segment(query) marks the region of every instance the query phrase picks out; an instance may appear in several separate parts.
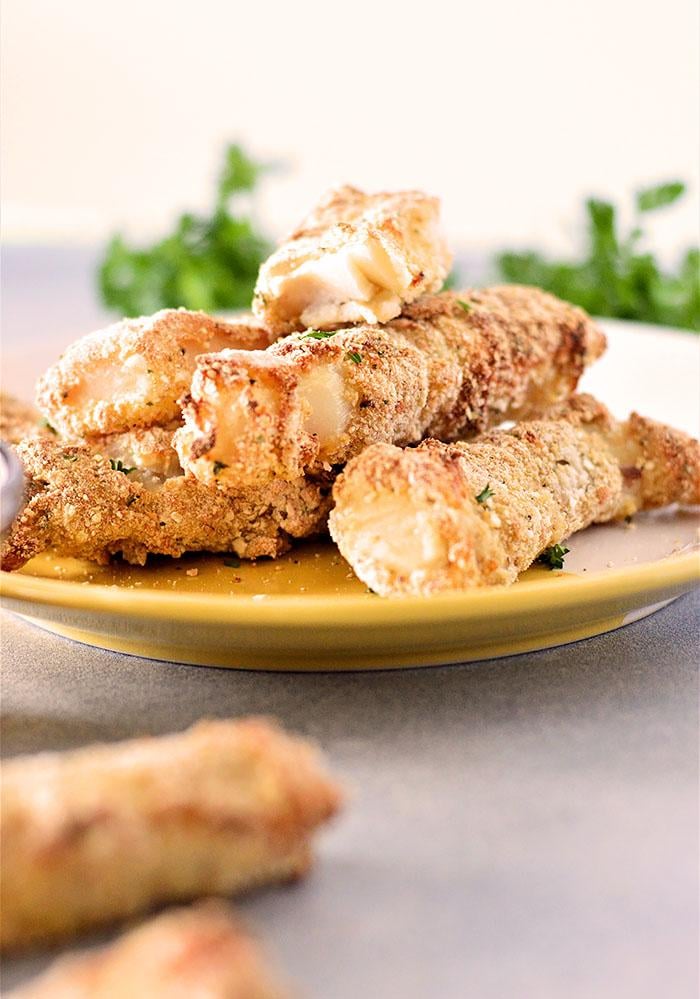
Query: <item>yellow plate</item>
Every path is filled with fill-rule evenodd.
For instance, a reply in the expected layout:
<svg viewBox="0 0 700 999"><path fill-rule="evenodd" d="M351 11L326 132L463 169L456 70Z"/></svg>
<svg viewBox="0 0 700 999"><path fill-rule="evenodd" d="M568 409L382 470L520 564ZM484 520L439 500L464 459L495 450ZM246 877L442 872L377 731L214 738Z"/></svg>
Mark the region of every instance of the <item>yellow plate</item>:
<svg viewBox="0 0 700 999"><path fill-rule="evenodd" d="M79 641L144 657L204 665L285 670L384 668L469 661L549 647L608 631L643 616L693 587L700 577L696 518L688 512L673 512L638 518L634 527L600 526L573 537L566 572L532 568L511 588L493 588L426 598L381 599L366 590L328 541L303 545L277 562L242 563L237 568L227 556L189 556L177 561L162 558L141 569L118 563L105 567L44 554L16 574L2 574L3 603L41 627Z"/></svg>
<svg viewBox="0 0 700 999"><path fill-rule="evenodd" d="M638 517L634 524L591 528L572 539L564 573L533 568L515 586L420 599L382 599L367 593L329 542L302 546L278 562L243 563L239 569L224 565L224 556L187 557L178 562L162 559L141 570L118 564L106 568L42 555L15 575L1 574L4 604L46 629L90 644L147 657L199 664L284 670L379 668L467 661L545 648L608 631L641 617L693 587L700 577L697 522L692 514L670 510L659 515ZM604 321L610 344L606 356L585 375L583 388L597 394L621 415L637 405L645 414L696 433L700 418L700 396L697 385L699 339L690 335L637 324Z"/></svg>

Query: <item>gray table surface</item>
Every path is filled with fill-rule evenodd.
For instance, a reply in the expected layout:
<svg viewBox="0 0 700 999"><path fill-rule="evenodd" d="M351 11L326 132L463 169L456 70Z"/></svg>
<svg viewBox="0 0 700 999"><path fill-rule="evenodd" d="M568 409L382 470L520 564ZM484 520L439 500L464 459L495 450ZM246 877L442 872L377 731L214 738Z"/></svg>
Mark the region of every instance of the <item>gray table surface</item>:
<svg viewBox="0 0 700 999"><path fill-rule="evenodd" d="M309 999L396 999L542 997L691 998L697 996L698 906L697 626L700 596L696 591L652 617L614 633L545 652L462 666L396 672L296 674L252 673L173 665L97 650L50 635L5 612L2 619L3 750L16 753L181 729L199 717L269 713L320 743L352 793L345 811L319 842L317 865L309 878L298 886L267 890L242 900L239 907L266 940L274 956ZM7 963L3 982L8 988L47 962L44 956Z"/></svg>
<svg viewBox="0 0 700 999"><path fill-rule="evenodd" d="M2 747L4 754L79 746L88 742L179 730L200 717L268 713L319 742L352 793L345 812L320 840L317 864L309 879L293 887L267 890L240 901L241 909L307 999L478 999L612 997L694 999L698 993L698 629L700 594L696 590L655 615L612 634L557 649L471 665L396 672L325 674L246 673L158 663L82 646L50 635L7 613L2 613ZM90 291L95 254L26 250L5 254L4 353L6 386L28 392L37 355L59 349L102 318ZM6 962L2 984L8 989L47 963L47 955Z"/></svg>

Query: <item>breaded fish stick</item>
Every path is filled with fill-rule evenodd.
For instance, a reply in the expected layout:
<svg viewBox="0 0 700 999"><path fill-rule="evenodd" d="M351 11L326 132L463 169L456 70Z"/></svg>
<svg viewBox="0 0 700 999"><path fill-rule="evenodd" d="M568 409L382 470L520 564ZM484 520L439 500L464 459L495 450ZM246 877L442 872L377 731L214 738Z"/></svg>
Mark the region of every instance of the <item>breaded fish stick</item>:
<svg viewBox="0 0 700 999"><path fill-rule="evenodd" d="M605 336L583 311L537 289L507 286L472 292L446 293L422 299L385 327L361 326L328 334L312 331L279 341L265 351L231 351L200 357L192 384L191 399L184 404L185 423L174 437L182 466L204 481L237 484L287 478L345 462L374 442L410 444L429 436L447 440L476 434L507 419L523 418L572 394L584 368L604 352Z"/></svg>
<svg viewBox="0 0 700 999"><path fill-rule="evenodd" d="M387 444L373 445L350 463L334 485L335 507L328 522L333 539L360 579L379 595L420 594L513 582L543 551L592 523L621 518L641 510L675 503L700 504L700 445L688 435L634 414L626 422L617 423L603 406L589 396L579 396L553 417L524 423L506 431L493 431L471 442L444 444L430 439L414 449L401 449Z"/></svg>
<svg viewBox="0 0 700 999"><path fill-rule="evenodd" d="M21 567L26 561L50 547L60 554L105 563L118 552L130 563L144 564L149 553L178 557L188 551L236 552L241 557L277 556L290 548L290 538L306 537L324 530L330 502L330 477L313 480L301 478L293 482L277 481L265 487L223 491L200 483L191 476L178 475L160 482L142 470L137 473L84 445L66 445L52 438L22 442L16 449L27 476L26 503L3 541L2 568L10 571Z"/></svg>
<svg viewBox="0 0 700 999"><path fill-rule="evenodd" d="M290 994L271 976L257 942L235 919L226 904L208 901L191 907L168 911L131 930L105 948L59 958L46 972L25 986L8 993L7 999L195 999L283 999Z"/></svg>
<svg viewBox="0 0 700 999"><path fill-rule="evenodd" d="M165 309L149 317L122 320L107 328L85 336L70 345L60 359L40 379L37 385L37 405L43 415L60 434L67 437L83 437L124 432L136 427L147 427L179 419L180 411L177 400L188 389L198 354L227 348L246 349L265 349L273 338L265 330L244 319L236 323L222 322L203 313L177 309Z"/></svg>
<svg viewBox="0 0 700 999"><path fill-rule="evenodd" d="M180 734L13 759L3 765L1 824L4 875L1 888L0 943L3 949L21 948L140 913L166 901L240 892L257 885L291 879L304 874L310 865L310 836L335 813L340 803L339 789L322 768L314 748L263 719L203 722Z"/></svg>
<svg viewBox="0 0 700 999"><path fill-rule="evenodd" d="M311 327L326 328L349 323L383 323L399 315L404 305L427 293L440 291L451 267L451 255L439 230L439 200L416 190L370 195L350 186L341 186L326 193L321 202L260 269L252 310L277 335Z"/></svg>

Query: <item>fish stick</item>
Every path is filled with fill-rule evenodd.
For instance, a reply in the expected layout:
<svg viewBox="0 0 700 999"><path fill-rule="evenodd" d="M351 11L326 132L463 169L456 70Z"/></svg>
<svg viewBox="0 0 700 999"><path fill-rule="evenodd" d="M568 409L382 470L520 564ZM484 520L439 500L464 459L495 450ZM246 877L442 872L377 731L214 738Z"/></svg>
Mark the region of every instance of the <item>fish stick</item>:
<svg viewBox="0 0 700 999"><path fill-rule="evenodd" d="M81 338L69 346L58 362L48 369L37 384L36 403L43 416L63 436L73 438L125 432L133 428L165 424L180 417L179 398L188 389L198 354L227 348L246 349L265 349L273 339L268 332L244 318L234 324L215 319L203 313L179 309L165 309L151 316L124 320Z"/></svg>
<svg viewBox="0 0 700 999"><path fill-rule="evenodd" d="M187 908L171 910L149 920L101 949L61 957L36 979L8 994L7 999L167 999L190 999L200 996L210 999L284 999L290 994L271 974L257 942L234 917L228 906L211 900Z"/></svg>
<svg viewBox="0 0 700 999"><path fill-rule="evenodd" d="M279 335L311 327L325 328L352 323L383 323L399 315L404 305L441 288L451 267L451 255L439 230L439 200L421 192L409 191L369 195L349 185L330 190L305 220L260 268L252 310L267 328Z"/></svg>
<svg viewBox="0 0 700 999"><path fill-rule="evenodd" d="M4 875L1 888L0 947L10 950L71 935L86 928L133 916L164 902L239 892L258 885L293 879L305 873L311 863L310 837L338 810L340 791L324 770L313 747L263 719L200 722L182 734L89 747L66 753L47 753L13 759L3 765L1 827Z"/></svg>
<svg viewBox="0 0 700 999"><path fill-rule="evenodd" d="M54 439L23 441L15 450L24 466L26 478L25 504L3 541L1 568L11 572L50 547L60 554L105 564L117 552L128 562L143 565L150 553L178 557L188 551L234 552L243 558L276 557L290 548L290 539L307 537L324 531L330 506L331 476L275 482L264 488L220 490L183 474L161 480L147 469L133 470L84 444L71 446Z"/></svg>
<svg viewBox="0 0 700 999"><path fill-rule="evenodd" d="M474 435L507 419L521 419L572 394L585 367L605 350L605 335L583 311L535 288L504 286L479 291L431 295L408 307L402 317L384 326L360 326L331 333L312 331L278 341L266 351L230 351L199 357L189 399L183 401L184 423L173 438L182 466L202 481L238 484L289 478L347 462L372 443L411 444L429 435L446 441Z"/></svg>
<svg viewBox="0 0 700 999"><path fill-rule="evenodd" d="M425 595L450 590L512 583L544 550L593 523L613 520L672 503L700 504L700 444L684 433L634 414L621 424L590 396L580 396L548 418L521 423L510 430L492 431L473 441L444 444L431 439L411 450L384 444L373 445L347 465L334 486L335 505L329 520L330 533L359 578L379 595Z"/></svg>

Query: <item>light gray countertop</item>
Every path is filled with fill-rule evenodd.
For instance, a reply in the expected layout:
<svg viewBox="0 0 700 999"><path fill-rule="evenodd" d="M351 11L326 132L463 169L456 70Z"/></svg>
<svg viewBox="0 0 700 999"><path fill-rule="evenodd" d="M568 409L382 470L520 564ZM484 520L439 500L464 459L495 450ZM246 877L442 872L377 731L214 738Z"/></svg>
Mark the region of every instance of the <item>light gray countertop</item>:
<svg viewBox="0 0 700 999"><path fill-rule="evenodd" d="M635 997L691 999L697 995L698 919L698 621L700 593L695 592L647 619L608 635L544 652L464 666L374 673L300 674L250 673L166 664L98 650L50 635L4 612L3 616L3 750L8 753L77 746L91 741L181 729L200 717L268 713L319 742L352 792L346 810L319 842L318 862L309 879L294 887L268 890L242 900L239 905L307 999L463 999ZM45 957L8 961L3 981L7 988L47 961Z"/></svg>

